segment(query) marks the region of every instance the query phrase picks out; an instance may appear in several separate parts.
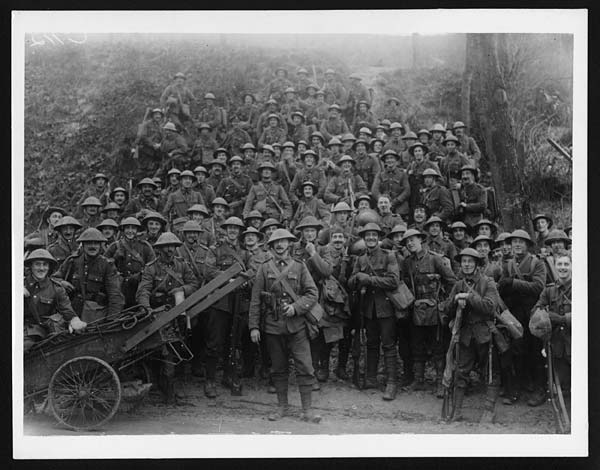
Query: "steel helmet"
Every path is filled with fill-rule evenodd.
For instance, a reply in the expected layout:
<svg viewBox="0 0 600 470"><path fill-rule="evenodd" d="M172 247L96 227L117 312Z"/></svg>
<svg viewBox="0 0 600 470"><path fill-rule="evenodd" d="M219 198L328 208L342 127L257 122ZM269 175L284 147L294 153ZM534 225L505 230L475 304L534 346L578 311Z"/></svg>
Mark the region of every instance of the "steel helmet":
<svg viewBox="0 0 600 470"><path fill-rule="evenodd" d="M271 98L265 102L267 103L265 104L270 105L276 105L278 104L276 100L272 98Z"/></svg>
<svg viewBox="0 0 600 470"><path fill-rule="evenodd" d="M494 239L490 237L488 237L484 235L479 235L471 242L470 246L471 248L475 248L477 243L481 241L487 241L489 244L491 249L493 249L496 243Z"/></svg>
<svg viewBox="0 0 600 470"><path fill-rule="evenodd" d="M195 173L204 173L208 175L208 170L203 166L198 166L192 171Z"/></svg>
<svg viewBox="0 0 600 470"><path fill-rule="evenodd" d="M357 214L356 218L356 222L359 226L363 226L369 223L374 223L378 224L380 220L380 216L375 210L371 209L366 209Z"/></svg>
<svg viewBox="0 0 600 470"><path fill-rule="evenodd" d="M362 133L366 134L370 136L372 135L372 130L367 127L361 127L359 130L359 134Z"/></svg>
<svg viewBox="0 0 600 470"><path fill-rule="evenodd" d="M529 245L533 245L533 242L529 234L525 230L521 229L518 229L514 231L505 239L508 241L512 241L512 239L519 238L527 241Z"/></svg>
<svg viewBox="0 0 600 470"><path fill-rule="evenodd" d="M397 102L395 103L400 104L400 100L396 97L390 97L387 101L388 104L390 101Z"/></svg>
<svg viewBox="0 0 600 470"><path fill-rule="evenodd" d="M446 129L445 128L442 124L438 123L435 123L430 130L431 133L435 132L446 133Z"/></svg>
<svg viewBox="0 0 600 470"><path fill-rule="evenodd" d="M324 75L332 74L334 75L336 73L334 69L330 68L328 68L324 73Z"/></svg>
<svg viewBox="0 0 600 470"><path fill-rule="evenodd" d="M319 91L319 86L316 84L311 82L306 86L306 90L309 90L307 89L312 88L316 90L317 91Z"/></svg>
<svg viewBox="0 0 600 470"><path fill-rule="evenodd" d="M201 123L196 127L200 130L204 129L211 130L211 126L207 123L203 123L205 122Z"/></svg>
<svg viewBox="0 0 600 470"><path fill-rule="evenodd" d="M214 94L209 92L204 95L204 99L206 100L208 99L213 100L217 99L216 98Z"/></svg>
<svg viewBox="0 0 600 470"><path fill-rule="evenodd" d="M364 239L360 238L355 243L350 246L348 251L350 255L356 255L356 256L360 255L364 253L366 249L366 245Z"/></svg>
<svg viewBox="0 0 600 470"><path fill-rule="evenodd" d="M190 214L196 212L204 214L205 216L209 216L209 213L207 208L202 204L195 204L193 205L187 209L187 213Z"/></svg>
<svg viewBox="0 0 600 470"><path fill-rule="evenodd" d="M332 103L328 108L328 110L334 110L341 111L341 107L336 103Z"/></svg>
<svg viewBox="0 0 600 470"><path fill-rule="evenodd" d="M170 175L175 174L179 177L179 176L181 173L181 171L180 170L176 168L171 168L167 173L168 176L172 176Z"/></svg>
<svg viewBox="0 0 600 470"><path fill-rule="evenodd" d="M235 226L239 228L244 229L246 227L240 218L233 216L227 219L221 224L221 228L224 228L228 226Z"/></svg>
<svg viewBox="0 0 600 470"><path fill-rule="evenodd" d="M304 74L308 75L308 71L305 68L301 67L297 70L297 74Z"/></svg>
<svg viewBox="0 0 600 470"><path fill-rule="evenodd" d="M311 180L307 180L303 182L302 182L300 186L303 188L306 186L310 186L313 188L313 192L316 192L318 188L318 185L312 181Z"/></svg>
<svg viewBox="0 0 600 470"><path fill-rule="evenodd" d="M427 146L420 142L416 142L410 146L408 150L410 154L410 155L414 156L414 153L415 149L420 147L423 151L425 155L428 151L428 150Z"/></svg>
<svg viewBox="0 0 600 470"><path fill-rule="evenodd" d="M142 220L142 224L147 225L147 224L150 220L154 220L157 221L162 224L163 228L167 225L167 220L160 213L154 212L151 211L146 214Z"/></svg>
<svg viewBox="0 0 600 470"><path fill-rule="evenodd" d="M376 231L379 235L383 237L384 233L378 224L374 222L368 222L370 223L366 223L358 232L358 235L362 237L369 231Z"/></svg>
<svg viewBox="0 0 600 470"><path fill-rule="evenodd" d="M292 119L294 116L298 116L304 121L305 121L305 117L303 113L300 111L293 111L291 115Z"/></svg>
<svg viewBox="0 0 600 470"><path fill-rule="evenodd" d="M431 132L428 130L423 128L417 132L417 136L419 136L423 134L425 134L429 136L431 136Z"/></svg>
<svg viewBox="0 0 600 470"><path fill-rule="evenodd" d="M240 236L243 238L247 235L250 234L258 235L256 236L260 239L263 239L265 235L255 228L251 226L252 227L247 227L246 230L243 231Z"/></svg>
<svg viewBox="0 0 600 470"><path fill-rule="evenodd" d="M565 242L566 245L570 245L572 242L572 240L568 238L565 231L558 229L553 229L549 234L544 243L547 245L551 245L553 241L561 241Z"/></svg>
<svg viewBox="0 0 600 470"><path fill-rule="evenodd" d="M453 142L458 146L460 146L460 142L458 138L455 136L451 134L447 135L446 135L442 142L444 145L448 143L449 142Z"/></svg>
<svg viewBox="0 0 600 470"><path fill-rule="evenodd" d="M529 322L529 329L532 335L544 341L548 341L551 337L552 331L552 326L548 311L537 308L531 316Z"/></svg>
<svg viewBox="0 0 600 470"><path fill-rule="evenodd" d="M323 145L325 143L325 139L322 133L318 131L314 131L310 136L311 141L313 137L319 137Z"/></svg>
<svg viewBox="0 0 600 470"><path fill-rule="evenodd" d="M25 239L24 242L24 248L26 252L28 251L32 251L39 248L43 248L47 245L46 244L40 237L32 237L34 238Z"/></svg>
<svg viewBox="0 0 600 470"><path fill-rule="evenodd" d="M186 79L186 77L184 73L180 72L179 72L174 75L174 78L181 78Z"/></svg>
<svg viewBox="0 0 600 470"><path fill-rule="evenodd" d="M29 253L25 259L24 262L25 265L29 265L31 263L36 260L40 260L47 261L50 265L52 271L58 264L58 262L51 253L46 250L42 248L38 248Z"/></svg>
<svg viewBox="0 0 600 470"><path fill-rule="evenodd" d="M370 207L372 207L372 200L370 195L366 194L360 194L355 200L354 204L355 208L358 208L359 202L365 200L368 202Z"/></svg>
<svg viewBox="0 0 600 470"><path fill-rule="evenodd" d="M230 165L235 162L240 162L243 166L245 163L244 159L239 156L235 155L230 159L228 163Z"/></svg>
<svg viewBox="0 0 600 470"><path fill-rule="evenodd" d="M549 215L545 214L538 214L533 217L532 222L534 225L534 227L537 221L537 220L542 218L546 219L548 224L548 228L551 228L553 225L553 221L551 217Z"/></svg>
<svg viewBox="0 0 600 470"><path fill-rule="evenodd" d="M123 227L130 225L137 227L141 227L141 223L139 221L136 217L127 217L120 222L120 226Z"/></svg>
<svg viewBox="0 0 600 470"><path fill-rule="evenodd" d="M403 125L401 123L397 122L393 122L390 126L390 130L399 129L404 129Z"/></svg>
<svg viewBox="0 0 600 470"><path fill-rule="evenodd" d="M369 108L371 107L370 103L368 101L364 100L360 100L359 102L358 100L357 106L361 106L359 105L363 104Z"/></svg>
<svg viewBox="0 0 600 470"><path fill-rule="evenodd" d="M280 122L281 120L279 116L280 115L274 114L276 113L272 113L267 116L267 122L271 120L271 119L275 119Z"/></svg>
<svg viewBox="0 0 600 470"><path fill-rule="evenodd" d="M55 224L54 228L57 229L64 226L70 225L76 227L76 229L78 229L82 228L82 226L76 219L71 216L66 215L68 216L64 216Z"/></svg>
<svg viewBox="0 0 600 470"><path fill-rule="evenodd" d="M164 111L163 113L162 109L158 108L154 108L151 113L152 115L157 114L162 114L160 115L164 116Z"/></svg>
<svg viewBox="0 0 600 470"><path fill-rule="evenodd" d="M91 180L93 182L98 179L103 179L108 182L109 180L109 179L105 174L101 173L97 173Z"/></svg>
<svg viewBox="0 0 600 470"><path fill-rule="evenodd" d="M247 143L243 145L242 145L241 149L244 150L250 149L252 150L256 150L256 147L251 143Z"/></svg>
<svg viewBox="0 0 600 470"><path fill-rule="evenodd" d="M356 73L352 73L351 75L350 73L349 79L352 79L361 81L363 79Z"/></svg>
<svg viewBox="0 0 600 470"><path fill-rule="evenodd" d="M464 248L459 254L455 256L455 260L459 262L460 262L462 257L465 256L470 256L474 258L478 264L479 263L481 262L482 258L479 252L473 248L469 247L468 248Z"/></svg>
<svg viewBox="0 0 600 470"><path fill-rule="evenodd" d="M302 154L300 157L302 161L304 161L307 155L312 155L315 160L315 164L318 163L319 159L319 158L318 154L311 149L309 149L302 153Z"/></svg>
<svg viewBox="0 0 600 470"><path fill-rule="evenodd" d="M287 87L284 92L285 93L293 93L295 94L296 92L294 88L292 87Z"/></svg>
<svg viewBox="0 0 600 470"><path fill-rule="evenodd" d="M389 155L390 155L394 156L396 160L400 160L400 156L395 150L391 149L387 149L383 154L381 157L382 160L386 160L384 159Z"/></svg>
<svg viewBox="0 0 600 470"><path fill-rule="evenodd" d="M272 218L267 218L263 223L260 229L260 231L264 233L265 229L271 226L275 226L281 228L284 226L276 219Z"/></svg>
<svg viewBox="0 0 600 470"><path fill-rule="evenodd" d="M42 215L42 220L46 221L45 220L50 217L51 214L57 212L63 215L64 217L67 213L66 210L60 207L55 206L51 206L44 210L44 211Z"/></svg>
<svg viewBox="0 0 600 470"><path fill-rule="evenodd" d="M195 177L194 173L190 170L185 170L181 173L180 178L187 177L191 177L189 178L195 179Z"/></svg>
<svg viewBox="0 0 600 470"><path fill-rule="evenodd" d="M401 139L404 140L412 139L416 140L418 139L417 135L413 132L412 131L408 131L405 135L403 135Z"/></svg>
<svg viewBox="0 0 600 470"><path fill-rule="evenodd" d="M123 192L127 198L129 196L128 193L128 192L125 188L118 186L120 187L116 187L110 191L110 198L113 199L115 193L119 192Z"/></svg>
<svg viewBox="0 0 600 470"><path fill-rule="evenodd" d="M227 164L222 161L218 159L214 159L210 161L209 164L211 167L215 165L218 165L221 166L224 170L227 166Z"/></svg>
<svg viewBox="0 0 600 470"><path fill-rule="evenodd" d="M462 229L467 230L467 226L461 221L456 221L450 225L450 229L453 230L458 228Z"/></svg>
<svg viewBox="0 0 600 470"><path fill-rule="evenodd" d="M271 171L275 171L276 168L274 164L273 166L273 163L267 160L259 164L259 165L257 169L260 173L263 169L270 169Z"/></svg>
<svg viewBox="0 0 600 470"><path fill-rule="evenodd" d="M455 130L461 128L466 128L466 126L463 122L459 121L456 121L453 125L452 129Z"/></svg>
<svg viewBox="0 0 600 470"><path fill-rule="evenodd" d="M430 176L441 178L441 176L439 172L435 169L431 168L428 168L423 171L423 177Z"/></svg>
<svg viewBox="0 0 600 470"><path fill-rule="evenodd" d="M333 208L330 213L345 212L352 212L352 208L345 202L341 201L343 202L338 202Z"/></svg>
<svg viewBox="0 0 600 470"><path fill-rule="evenodd" d="M156 185L158 189L159 184L161 187L163 183L163 182L161 178L159 177L153 177L152 180Z"/></svg>
<svg viewBox="0 0 600 470"><path fill-rule="evenodd" d="M444 224L444 223L441 218L440 218L437 216L431 216L425 223L423 226L426 230L428 226L434 223L438 223L443 226Z"/></svg>
<svg viewBox="0 0 600 470"><path fill-rule="evenodd" d="M284 239L288 239L292 242L297 241L297 238L293 235L287 230L283 228L277 228L271 235L267 243L269 245L278 240Z"/></svg>
<svg viewBox="0 0 600 470"><path fill-rule="evenodd" d="M282 66L277 66L275 70L275 74L276 73L281 70L282 71L284 71L286 76L287 76L288 72L286 68Z"/></svg>
<svg viewBox="0 0 600 470"><path fill-rule="evenodd" d="M328 142L327 146L330 147L334 145L342 146L342 144L341 140L336 137L334 137Z"/></svg>
<svg viewBox="0 0 600 470"><path fill-rule="evenodd" d="M299 140L297 143L298 148L301 145L305 145L303 146L308 147L308 143L304 140Z"/></svg>
<svg viewBox="0 0 600 470"><path fill-rule="evenodd" d="M104 236L98 229L94 228L88 228L83 231L81 235L75 241L79 243L92 242L107 242L108 240Z"/></svg>
<svg viewBox="0 0 600 470"><path fill-rule="evenodd" d="M102 207L102 205L99 199L93 196L89 196L91 197L86 198L81 205L83 207L89 206L93 206Z"/></svg>
<svg viewBox="0 0 600 470"><path fill-rule="evenodd" d="M267 151L274 155L275 153L273 146L272 146L268 144L264 144L261 146L261 150L264 154L265 151Z"/></svg>
<svg viewBox="0 0 600 470"><path fill-rule="evenodd" d="M105 219L96 226L97 229L101 229L103 227L111 227L118 231L119 227L119 226L116 221L110 218L106 218L108 219Z"/></svg>
<svg viewBox="0 0 600 470"><path fill-rule="evenodd" d="M387 128L389 128L391 124L391 121L388 119L384 119L381 121L381 125L382 125Z"/></svg>
<svg viewBox="0 0 600 470"><path fill-rule="evenodd" d="M222 197L218 197L213 200L211 205L214 207L216 205L221 205L227 207L229 207L229 203L223 198Z"/></svg>
<svg viewBox="0 0 600 470"><path fill-rule="evenodd" d="M155 182L150 178L144 178L138 182L136 186L140 187L143 185L147 185L157 188L157 186ZM179 175L179 170L177 170L177 171Z"/></svg>
<svg viewBox="0 0 600 470"><path fill-rule="evenodd" d="M463 171L469 171L474 175L475 179L477 179L479 174L479 170L474 166L469 164L467 165L463 165L460 170L462 174Z"/></svg>
<svg viewBox="0 0 600 470"><path fill-rule="evenodd" d="M228 158L232 155L230 153L226 148L220 147L216 149L215 149L213 153L213 156L216 157L216 155L220 153L224 153L226 154Z"/></svg>
<svg viewBox="0 0 600 470"><path fill-rule="evenodd" d="M174 123L170 122L167 122L163 127L164 130L173 131L173 132L177 132L177 129Z"/></svg>
<svg viewBox="0 0 600 470"><path fill-rule="evenodd" d="M295 149L295 145L294 143L290 141L287 141L283 143L282 146L283 149L288 148L290 148Z"/></svg>
<svg viewBox="0 0 600 470"><path fill-rule="evenodd" d="M319 230L323 228L323 224L314 216L311 215L304 217L300 222L295 228L297 231L301 231L305 228L315 228Z"/></svg>
<svg viewBox="0 0 600 470"><path fill-rule="evenodd" d="M497 244L504 242L509 236L510 238L510 233L508 232L503 232L499 234L496 239L495 242Z"/></svg>
<svg viewBox="0 0 600 470"><path fill-rule="evenodd" d="M367 148L369 147L369 143L365 140L361 138L359 138L353 143L352 148L355 149L358 145L362 144Z"/></svg>
<svg viewBox="0 0 600 470"><path fill-rule="evenodd" d="M356 137L351 133L347 133L343 135L340 140L343 142L346 141L355 141L356 139Z"/></svg>
<svg viewBox="0 0 600 470"><path fill-rule="evenodd" d="M343 165L341 164L347 161L351 163L353 165L355 165L356 162L355 161L351 156L347 155L343 155L338 161L336 164L339 166Z"/></svg>
<svg viewBox="0 0 600 470"><path fill-rule="evenodd" d="M283 146L278 142L277 141L273 143L270 145L274 148L280 148Z"/></svg>
<svg viewBox="0 0 600 470"><path fill-rule="evenodd" d="M109 211L114 210L121 212L123 209L117 203L113 202L109 202L101 211L103 213L105 213Z"/></svg>
<svg viewBox="0 0 600 470"><path fill-rule="evenodd" d="M256 210L251 210L245 218L246 221L253 218L258 219L264 220L264 218L260 211Z"/></svg>
<svg viewBox="0 0 600 470"><path fill-rule="evenodd" d="M410 229L405 232L405 233L401 240L401 243L405 244L408 239L409 238L413 236L417 236L424 240L426 239L426 235L418 230L416 229Z"/></svg>
<svg viewBox="0 0 600 470"><path fill-rule="evenodd" d="M491 227L492 231L496 231L498 229L497 228L496 224L488 219L481 219L473 225L473 226L477 228L483 225L488 225Z"/></svg>
<svg viewBox="0 0 600 470"><path fill-rule="evenodd" d="M154 247L171 246L180 246L183 244L175 234L171 232L164 232L159 236L158 240L154 243Z"/></svg>
<svg viewBox="0 0 600 470"><path fill-rule="evenodd" d="M407 225L403 223L402 223L395 225L390 232L386 237L390 239L397 233L399 233L404 234L407 230Z"/></svg>
<svg viewBox="0 0 600 470"><path fill-rule="evenodd" d="M201 226L198 222L190 220L186 221L181 229L182 232L199 232L203 231L202 227Z"/></svg>

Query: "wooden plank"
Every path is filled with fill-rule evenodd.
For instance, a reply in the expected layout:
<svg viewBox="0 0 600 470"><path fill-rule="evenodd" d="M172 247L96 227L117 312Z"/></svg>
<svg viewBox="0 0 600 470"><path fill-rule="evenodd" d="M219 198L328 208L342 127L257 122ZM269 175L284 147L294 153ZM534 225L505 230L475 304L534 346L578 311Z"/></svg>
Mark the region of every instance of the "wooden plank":
<svg viewBox="0 0 600 470"><path fill-rule="evenodd" d="M195 305L187 311L187 315L192 318L202 312L226 295L230 293L242 285L247 281L247 277L243 276L238 276L237 278L215 291L199 303Z"/></svg>
<svg viewBox="0 0 600 470"><path fill-rule="evenodd" d="M195 292L181 303L175 306L171 309L161 314L143 329L128 339L121 348L122 352L126 352L130 350L152 334L184 312L189 310L196 304L211 294L224 284L229 283L231 278L242 271L242 267L239 263L235 263L223 273L215 278ZM217 297L210 305L218 300Z"/></svg>

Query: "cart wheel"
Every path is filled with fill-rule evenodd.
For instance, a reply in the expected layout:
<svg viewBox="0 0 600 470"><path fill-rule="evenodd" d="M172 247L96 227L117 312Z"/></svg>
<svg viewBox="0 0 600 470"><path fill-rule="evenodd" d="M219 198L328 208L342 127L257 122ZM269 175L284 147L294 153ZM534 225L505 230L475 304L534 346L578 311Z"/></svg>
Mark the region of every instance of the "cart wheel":
<svg viewBox="0 0 600 470"><path fill-rule="evenodd" d="M89 430L100 427L109 421L117 411L121 398L121 388L119 379L114 369L107 362L92 356L83 356L66 361L52 376L49 386L49 402L51 410L58 421L69 428L79 431Z"/></svg>

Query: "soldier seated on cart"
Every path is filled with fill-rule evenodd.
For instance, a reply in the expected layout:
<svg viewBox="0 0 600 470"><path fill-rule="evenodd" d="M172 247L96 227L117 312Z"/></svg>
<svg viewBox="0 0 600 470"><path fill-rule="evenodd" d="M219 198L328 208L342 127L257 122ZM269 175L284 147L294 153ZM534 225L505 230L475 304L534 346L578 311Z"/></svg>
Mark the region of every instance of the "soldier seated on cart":
<svg viewBox="0 0 600 470"><path fill-rule="evenodd" d="M64 330L67 322L72 331L80 331L88 325L81 321L74 311L65 290L59 282L49 277L49 273L53 272L58 264L55 258L45 249L36 249L29 254L25 260L25 265L29 268L24 280L24 351L27 352L36 342L40 341L52 333Z"/></svg>

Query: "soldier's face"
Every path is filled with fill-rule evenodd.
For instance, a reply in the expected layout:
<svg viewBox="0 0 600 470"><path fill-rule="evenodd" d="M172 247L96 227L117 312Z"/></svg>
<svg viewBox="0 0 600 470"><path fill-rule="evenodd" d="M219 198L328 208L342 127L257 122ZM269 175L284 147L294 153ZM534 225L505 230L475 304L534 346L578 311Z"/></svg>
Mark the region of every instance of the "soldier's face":
<svg viewBox="0 0 600 470"><path fill-rule="evenodd" d="M282 158L285 158L289 160L294 158L294 149L290 147L285 147L282 152Z"/></svg>
<svg viewBox="0 0 600 470"><path fill-rule="evenodd" d="M343 233L339 232L335 233L332 233L330 239L331 237L331 244L337 249L341 249L343 246L345 242L345 237Z"/></svg>
<svg viewBox="0 0 600 470"><path fill-rule="evenodd" d="M281 239L273 242L273 249L277 255L282 256L286 253L289 248L290 242L290 240L286 239Z"/></svg>
<svg viewBox="0 0 600 470"><path fill-rule="evenodd" d="M572 266L571 259L567 256L558 256L555 261L555 266L559 279L563 280L567 280L571 277L572 273Z"/></svg>
<svg viewBox="0 0 600 470"><path fill-rule="evenodd" d="M421 208L416 208L413 214L413 218L415 222L420 223L424 221L426 217L425 209Z"/></svg>
<svg viewBox="0 0 600 470"><path fill-rule="evenodd" d="M227 225L226 230L227 236L230 241L234 241L238 239L240 234L240 228L236 226Z"/></svg>
<svg viewBox="0 0 600 470"><path fill-rule="evenodd" d="M381 153L383 146L381 142L378 141L373 144L373 151L376 153Z"/></svg>
<svg viewBox="0 0 600 470"><path fill-rule="evenodd" d="M285 94L286 97L288 101L293 100L295 97L295 93L289 92Z"/></svg>
<svg viewBox="0 0 600 470"><path fill-rule="evenodd" d="M233 174L238 175L241 173L241 163L237 161L236 161L231 164L231 169Z"/></svg>
<svg viewBox="0 0 600 470"><path fill-rule="evenodd" d="M406 246L409 251L409 252L414 253L419 252L422 248L422 241L420 237L415 235L413 235L406 240Z"/></svg>
<svg viewBox="0 0 600 470"><path fill-rule="evenodd" d="M329 110L329 114L331 118L337 119L339 116L339 114L336 108Z"/></svg>
<svg viewBox="0 0 600 470"><path fill-rule="evenodd" d="M303 144L298 144L298 153L299 155L303 153L307 150L307 147Z"/></svg>
<svg viewBox="0 0 600 470"><path fill-rule="evenodd" d="M99 242L93 242L89 241L91 242L85 242L81 245L83 245L83 250L86 255L90 257L95 257L99 255L101 247L101 243Z"/></svg>
<svg viewBox="0 0 600 470"><path fill-rule="evenodd" d="M138 231L136 226L131 225L127 225L123 227L123 232L126 238L130 240L134 239L136 236Z"/></svg>
<svg viewBox="0 0 600 470"><path fill-rule="evenodd" d="M215 216L220 217L225 213L225 207L219 204L213 206L213 211Z"/></svg>
<svg viewBox="0 0 600 470"><path fill-rule="evenodd" d="M47 221L50 227L54 227L58 221L62 219L63 215L62 213L58 212L52 212L48 218Z"/></svg>
<svg viewBox="0 0 600 470"><path fill-rule="evenodd" d="M204 182L206 179L206 174L203 172L197 172L195 175L198 183L204 183Z"/></svg>
<svg viewBox="0 0 600 470"><path fill-rule="evenodd" d="M377 246L379 239L379 233L376 231L367 231L364 236L365 244L367 248L371 249Z"/></svg>
<svg viewBox="0 0 600 470"><path fill-rule="evenodd" d="M109 240L114 236L115 232L114 228L109 226L104 226L101 231L104 236Z"/></svg>
<svg viewBox="0 0 600 470"><path fill-rule="evenodd" d="M126 195L122 191L118 191L113 194L113 201L118 204L121 205L125 202L126 198Z"/></svg>
<svg viewBox="0 0 600 470"><path fill-rule="evenodd" d="M262 224L262 219L257 218L253 218L249 220L249 226L252 227L256 228L257 230L260 229L260 228Z"/></svg>
<svg viewBox="0 0 600 470"><path fill-rule="evenodd" d="M370 209L370 205L369 201L362 199L364 200L359 201L357 208L359 212L365 210Z"/></svg>
<svg viewBox="0 0 600 470"><path fill-rule="evenodd" d="M227 158L228 158L226 153L224 152L219 152L216 157L216 160L221 161L219 162L225 163L227 162Z"/></svg>
<svg viewBox="0 0 600 470"><path fill-rule="evenodd" d="M245 96L244 101L244 102L246 105L250 105L254 102L253 101L252 97L248 96Z"/></svg>
<svg viewBox="0 0 600 470"><path fill-rule="evenodd" d="M449 142L446 142L445 147L449 153L451 153L455 152L457 147L455 142L451 141L447 141Z"/></svg>
<svg viewBox="0 0 600 470"><path fill-rule="evenodd" d="M512 250L515 255L517 256L528 253L527 252L527 244L526 240L519 238L513 238L511 241Z"/></svg>
<svg viewBox="0 0 600 470"><path fill-rule="evenodd" d="M34 260L30 265L31 272L34 277L39 280L43 280L48 274L50 265L48 261L40 260Z"/></svg>
<svg viewBox="0 0 600 470"><path fill-rule="evenodd" d="M332 74L325 74L325 79L328 81L332 81L334 79L334 75Z"/></svg>
<svg viewBox="0 0 600 470"><path fill-rule="evenodd" d="M244 243L246 247L250 248L256 246L256 245L258 241L258 236L253 233L249 233L245 235L244 239Z"/></svg>
<svg viewBox="0 0 600 470"><path fill-rule="evenodd" d="M147 223L147 228L149 233L153 235L156 235L160 230L161 226L160 222L159 222L155 220L149 220Z"/></svg>
<svg viewBox="0 0 600 470"><path fill-rule="evenodd" d="M267 180L267 181L271 179L272 175L272 173L271 169L267 168L263 168L265 169L262 169L261 174L262 179Z"/></svg>
<svg viewBox="0 0 600 470"><path fill-rule="evenodd" d="M552 253L557 254L565 251L566 249L565 243L562 241L558 240L552 242L551 245Z"/></svg>
<svg viewBox="0 0 600 470"><path fill-rule="evenodd" d="M187 231L185 232L184 233L185 239L188 244L195 244L197 241L199 236L199 232L195 231Z"/></svg>
<svg viewBox="0 0 600 470"><path fill-rule="evenodd" d="M174 257L176 252L176 246L174 245L166 245L168 246L163 246L159 248L159 252L161 257L164 261L170 262Z"/></svg>
<svg viewBox="0 0 600 470"><path fill-rule="evenodd" d="M211 167L212 174L217 176L221 174L222 174L222 170L221 165L217 164L216 164Z"/></svg>
<svg viewBox="0 0 600 470"><path fill-rule="evenodd" d="M474 273L476 266L476 259L471 256L462 256L461 259L461 271L466 275L470 275Z"/></svg>
<svg viewBox="0 0 600 470"><path fill-rule="evenodd" d="M179 181L179 176L176 174L171 174L169 177L169 183L173 186L174 186L178 185ZM143 190L143 187L142 188Z"/></svg>
<svg viewBox="0 0 600 470"><path fill-rule="evenodd" d="M314 97L316 93L317 89L316 91L313 87L311 87L307 89L308 93L309 96Z"/></svg>
<svg viewBox="0 0 600 470"><path fill-rule="evenodd" d="M402 130L399 128L394 128L391 132L391 133L393 137L397 138L401 137L402 133Z"/></svg>
<svg viewBox="0 0 600 470"><path fill-rule="evenodd" d="M464 128L455 128L453 132L456 137L460 137L464 135Z"/></svg>
<svg viewBox="0 0 600 470"><path fill-rule="evenodd" d="M439 143L439 141L440 143L444 134L442 132L436 131L434 132L432 132L432 136L433 140Z"/></svg>
<svg viewBox="0 0 600 470"><path fill-rule="evenodd" d="M296 126L297 126L301 123L302 119L297 115L294 115L292 119L293 124Z"/></svg>
<svg viewBox="0 0 600 470"><path fill-rule="evenodd" d="M277 227L273 225L266 228L264 232L265 234L265 239L269 239L274 231L275 231Z"/></svg>
<svg viewBox="0 0 600 470"><path fill-rule="evenodd" d="M391 212L391 204L389 198L385 197L381 196L383 197L380 197L377 203L377 206L381 214L386 214Z"/></svg>
<svg viewBox="0 0 600 470"><path fill-rule="evenodd" d="M309 242L313 242L316 239L318 230L316 228L312 227L307 227L302 230L302 235L305 241Z"/></svg>
<svg viewBox="0 0 600 470"><path fill-rule="evenodd" d="M324 95L322 94L318 94L317 96L317 100L320 104L324 103Z"/></svg>
<svg viewBox="0 0 600 470"><path fill-rule="evenodd" d="M428 230L429 234L433 237L434 237L438 236L441 232L441 226L438 222L434 222L430 224L429 223Z"/></svg>
<svg viewBox="0 0 600 470"><path fill-rule="evenodd" d="M151 197L153 194L153 186L144 184L146 185L144 185L141 186L141 191L143 196L149 198L147 197Z"/></svg>
<svg viewBox="0 0 600 470"><path fill-rule="evenodd" d="M255 151L251 149L246 149L244 152L244 157L248 159L248 158L253 159L255 156Z"/></svg>
<svg viewBox="0 0 600 470"><path fill-rule="evenodd" d="M158 123L162 120L162 114L160 113L154 113L153 116L153 120Z"/></svg>
<svg viewBox="0 0 600 470"><path fill-rule="evenodd" d="M314 137L312 138L311 139L311 143L313 147L317 147L320 146L321 142L320 138L318 137Z"/></svg>
<svg viewBox="0 0 600 470"><path fill-rule="evenodd" d="M506 256L512 254L512 244L508 242L504 241L503 243L502 241L501 250L503 255Z"/></svg>
<svg viewBox="0 0 600 470"><path fill-rule="evenodd" d="M106 180L103 178L98 178L95 180L94 181L96 188L101 189L103 189L106 185Z"/></svg>
<svg viewBox="0 0 600 470"><path fill-rule="evenodd" d="M210 99L205 99L206 106L208 107L212 107L214 104L214 100Z"/></svg>
<svg viewBox="0 0 600 470"><path fill-rule="evenodd" d="M470 184L474 182L474 176L472 172L467 170L461 172L461 179L463 184Z"/></svg>
<svg viewBox="0 0 600 470"><path fill-rule="evenodd" d="M194 221L195 221L201 224L204 220L204 214L200 212L192 212L191 215L191 220Z"/></svg>
<svg viewBox="0 0 600 470"><path fill-rule="evenodd" d="M357 154L362 155L364 155L366 152L366 147L363 143L356 145L356 150Z"/></svg>
<svg viewBox="0 0 600 470"><path fill-rule="evenodd" d="M459 241L464 240L466 231L462 228L457 228L452 231L453 236L453 239L457 241Z"/></svg>
<svg viewBox="0 0 600 470"><path fill-rule="evenodd" d="M486 236L491 238L492 232L491 227L488 225L484 224L479 226L478 235L481 235Z"/></svg>
<svg viewBox="0 0 600 470"><path fill-rule="evenodd" d="M432 176L425 176L424 179L424 183L425 187L429 188L433 186L434 181L434 177Z"/></svg>
<svg viewBox="0 0 600 470"><path fill-rule="evenodd" d="M64 238L68 240L72 239L75 233L75 226L71 225L67 225L62 227L61 228L60 226L59 231Z"/></svg>
<svg viewBox="0 0 600 470"><path fill-rule="evenodd" d="M395 245L399 245L403 236L405 232L397 232L392 235L392 241L393 241Z"/></svg>
<svg viewBox="0 0 600 470"><path fill-rule="evenodd" d="M548 228L548 221L544 218L538 218L536 222L536 230L539 232L545 232Z"/></svg>
<svg viewBox="0 0 600 470"><path fill-rule="evenodd" d="M98 214L99 208L96 206L85 206L84 211L87 215L92 216L94 216Z"/></svg>
<svg viewBox="0 0 600 470"><path fill-rule="evenodd" d="M419 135L419 141L424 144L427 144L429 141L429 137L428 135L423 133Z"/></svg>
<svg viewBox="0 0 600 470"><path fill-rule="evenodd" d="M353 141L351 140L347 140L342 142L344 151L347 152L351 149L353 145Z"/></svg>
<svg viewBox="0 0 600 470"><path fill-rule="evenodd" d="M392 155L387 155L384 161L386 167L393 170L394 169L395 169L397 163L397 159Z"/></svg>
<svg viewBox="0 0 600 470"><path fill-rule="evenodd" d="M484 241L479 241L476 245L475 247L478 252L482 257L487 258L491 250L489 243L490 242Z"/></svg>
<svg viewBox="0 0 600 470"><path fill-rule="evenodd" d="M184 82L184 79L182 77L178 77L174 79L176 87L177 86L182 86Z"/></svg>
<svg viewBox="0 0 600 470"><path fill-rule="evenodd" d="M184 176L181 180L182 186L187 189L191 188L191 187L193 183L193 178L189 176Z"/></svg>
<svg viewBox="0 0 600 470"><path fill-rule="evenodd" d="M309 154L305 156L304 163L307 168L311 168L313 167L315 163L315 159L313 155Z"/></svg>
<svg viewBox="0 0 600 470"><path fill-rule="evenodd" d="M414 154L415 160L420 163L421 162L423 161L424 157L424 153L422 148L420 147L416 147L413 152Z"/></svg>
<svg viewBox="0 0 600 470"><path fill-rule="evenodd" d="M313 190L312 186L308 186L308 185L303 187L303 194L306 199L309 199L313 197Z"/></svg>
<svg viewBox="0 0 600 470"><path fill-rule="evenodd" d="M363 114L367 112L367 106L363 104L362 104L358 106L358 111Z"/></svg>
<svg viewBox="0 0 600 470"><path fill-rule="evenodd" d="M272 119L269 119L268 123L271 128L273 128L277 127L279 120L275 118L270 118Z"/></svg>

